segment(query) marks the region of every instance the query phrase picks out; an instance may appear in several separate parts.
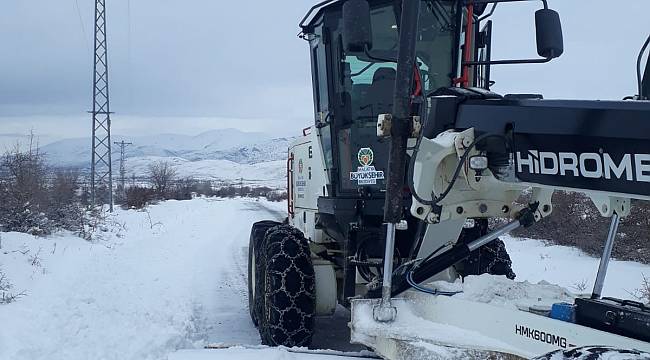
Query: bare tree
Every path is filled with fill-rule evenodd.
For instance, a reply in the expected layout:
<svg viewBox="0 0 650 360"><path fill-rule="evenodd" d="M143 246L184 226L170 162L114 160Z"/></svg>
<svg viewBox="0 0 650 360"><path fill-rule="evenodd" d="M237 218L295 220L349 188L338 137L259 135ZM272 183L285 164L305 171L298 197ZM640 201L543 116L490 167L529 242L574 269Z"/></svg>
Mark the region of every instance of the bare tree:
<svg viewBox="0 0 650 360"><path fill-rule="evenodd" d="M16 231L27 232L38 235L48 233L51 225L44 213L47 211L49 201L47 187L47 170L43 156L34 142L34 137L32 133L28 149L23 151L18 143L15 148L4 155L0 163L0 167L4 175L0 185L0 227L7 231Z"/></svg>
<svg viewBox="0 0 650 360"><path fill-rule="evenodd" d="M169 188L172 182L177 176L177 172L169 162L165 161L159 161L149 165L149 176L152 183L155 191L158 195L163 196Z"/></svg>
<svg viewBox="0 0 650 360"><path fill-rule="evenodd" d="M77 199L77 191L79 188L79 172L76 170L56 170L54 173L54 177L50 185L52 203L60 205L68 205L74 203Z"/></svg>

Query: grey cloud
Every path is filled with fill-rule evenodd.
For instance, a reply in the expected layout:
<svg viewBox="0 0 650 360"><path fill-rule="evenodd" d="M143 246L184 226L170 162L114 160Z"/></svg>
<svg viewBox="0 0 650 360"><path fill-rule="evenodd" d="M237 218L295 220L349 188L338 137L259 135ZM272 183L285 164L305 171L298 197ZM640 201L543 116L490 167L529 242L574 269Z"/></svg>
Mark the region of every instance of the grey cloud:
<svg viewBox="0 0 650 360"><path fill-rule="evenodd" d="M108 9L112 110L116 111L116 122L123 116L193 116L235 118L275 119L261 124L269 128L302 126L313 119L312 113L308 51L307 44L296 37L297 23L306 10L316 1L137 0L107 0ZM91 55L93 2L78 0L81 22L74 0L4 0L0 6L0 116L70 114L82 118L91 104L92 59ZM637 51L648 31L647 20L650 4L647 0L625 0L614 3L606 0L549 0L552 6L560 11L564 26L566 52L560 59L545 65L503 66L493 68L494 90L501 92L540 92L551 98L578 98L619 99L634 92L634 65ZM534 55L533 11L540 6L536 2L524 4L500 4L495 15L494 57L504 58Z"/></svg>

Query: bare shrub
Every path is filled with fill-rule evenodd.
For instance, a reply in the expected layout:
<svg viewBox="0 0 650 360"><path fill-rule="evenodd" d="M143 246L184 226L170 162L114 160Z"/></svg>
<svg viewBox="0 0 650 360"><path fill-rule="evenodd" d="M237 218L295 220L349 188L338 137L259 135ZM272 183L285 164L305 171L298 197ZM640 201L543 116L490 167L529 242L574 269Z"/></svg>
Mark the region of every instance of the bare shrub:
<svg viewBox="0 0 650 360"><path fill-rule="evenodd" d="M288 196L287 192L283 190L272 190L274 191L269 191L266 195L267 200L275 202L278 202L287 200Z"/></svg>
<svg viewBox="0 0 650 360"><path fill-rule="evenodd" d="M137 186L133 186L126 189L126 197L124 205L128 208L140 209L144 207L150 203L154 198L154 190L144 187Z"/></svg>
<svg viewBox="0 0 650 360"><path fill-rule="evenodd" d="M40 249L34 254L29 256L28 260L31 265L35 267L41 267L42 265L41 261L42 259L40 255L41 255L42 248L38 248Z"/></svg>
<svg viewBox="0 0 650 360"><path fill-rule="evenodd" d="M58 170L54 172L54 177L48 189L49 197L49 201L48 208L46 213L49 219L54 222L56 226L72 231L79 232L84 222L83 219L85 212L81 204L81 198L78 193L79 189L79 172L75 170Z"/></svg>
<svg viewBox="0 0 650 360"><path fill-rule="evenodd" d="M238 195L240 191L239 187L231 186L225 186L220 188L215 191L215 196L225 198L232 198Z"/></svg>
<svg viewBox="0 0 650 360"><path fill-rule="evenodd" d="M18 294L10 292L14 286L10 283L2 269L0 269L0 304L7 304L13 302L19 298L25 296L26 294L25 292L17 293Z"/></svg>
<svg viewBox="0 0 650 360"><path fill-rule="evenodd" d="M187 179L182 179L176 182L173 186L168 192L166 199L181 200L192 200L192 194L196 192L197 182L190 178L185 178Z"/></svg>
<svg viewBox="0 0 650 360"><path fill-rule="evenodd" d="M79 187L78 183L79 179L79 172L76 170L56 170L54 173L54 177L50 186L50 198L51 202L59 204L71 204L77 202L77 190Z"/></svg>
<svg viewBox="0 0 650 360"><path fill-rule="evenodd" d="M0 164L5 175L0 184L0 227L6 231L14 231L30 233L36 235L43 235L51 233L54 226L45 214L49 203L47 187L47 171L42 153L34 143L33 136L27 149L24 152L18 144L4 155Z"/></svg>
<svg viewBox="0 0 650 360"><path fill-rule="evenodd" d="M245 194L246 196L251 197L266 197L268 193L272 191L272 189L268 187L264 186L260 186L258 187L252 187L248 188L248 190Z"/></svg>
<svg viewBox="0 0 650 360"><path fill-rule="evenodd" d="M287 199L287 192L284 190L274 190L265 186L241 186L230 185L226 186L223 186L214 191L214 196L224 198L232 198L237 196L258 198L261 197L266 197L270 201L282 201Z"/></svg>
<svg viewBox="0 0 650 360"><path fill-rule="evenodd" d="M172 182L177 176L177 172L169 162L163 161L159 161L149 165L148 169L149 175L150 180L154 187L154 191L160 196L164 196L166 192L169 188L171 186Z"/></svg>
<svg viewBox="0 0 650 360"><path fill-rule="evenodd" d="M582 280L575 282L571 287L579 293L584 293L588 286L587 284L587 280L586 279L582 279Z"/></svg>
<svg viewBox="0 0 650 360"><path fill-rule="evenodd" d="M13 286L8 280L4 272L0 269L0 291L5 292L11 289Z"/></svg>
<svg viewBox="0 0 650 360"><path fill-rule="evenodd" d="M640 287L632 292L631 291L631 295L644 302L650 304L650 278L643 275L643 281Z"/></svg>
<svg viewBox="0 0 650 360"><path fill-rule="evenodd" d="M206 180L202 181L198 181L195 185L195 192L198 194L210 197L211 196L215 196L216 192L212 185L213 184L209 181Z"/></svg>

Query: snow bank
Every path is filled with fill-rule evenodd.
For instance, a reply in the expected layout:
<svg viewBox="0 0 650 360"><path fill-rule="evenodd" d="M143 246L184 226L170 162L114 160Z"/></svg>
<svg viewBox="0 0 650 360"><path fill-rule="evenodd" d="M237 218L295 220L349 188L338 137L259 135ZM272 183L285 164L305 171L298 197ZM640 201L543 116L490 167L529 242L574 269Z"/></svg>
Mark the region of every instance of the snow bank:
<svg viewBox="0 0 650 360"><path fill-rule="evenodd" d="M550 246L542 241L537 240L521 239L506 236L502 237L513 262L513 269L517 275L517 280L535 283L542 281L558 285L580 294L591 293L594 285L599 263L599 259L592 257L577 249L569 247L556 245ZM642 285L644 275L650 278L650 266L634 262L611 260L603 292L603 296L632 299L632 293Z"/></svg>
<svg viewBox="0 0 650 360"><path fill-rule="evenodd" d="M502 306L509 305L523 310L527 310L535 307L550 308L554 303L563 302L573 302L575 296L565 289L559 286L543 281L536 284L532 284L526 281L522 282L516 282L501 276L485 275L480 276L470 276L465 279L464 288L464 292L455 296L455 297Z"/></svg>
<svg viewBox="0 0 650 360"><path fill-rule="evenodd" d="M553 303L568 302L573 303L575 295L565 288L542 281L536 284L532 284L527 281L514 281L502 276L484 274L479 276L469 276L452 284L442 281L433 282L428 286L440 291L451 292L460 292L452 297L466 300L480 302L507 308L525 310L550 309Z"/></svg>

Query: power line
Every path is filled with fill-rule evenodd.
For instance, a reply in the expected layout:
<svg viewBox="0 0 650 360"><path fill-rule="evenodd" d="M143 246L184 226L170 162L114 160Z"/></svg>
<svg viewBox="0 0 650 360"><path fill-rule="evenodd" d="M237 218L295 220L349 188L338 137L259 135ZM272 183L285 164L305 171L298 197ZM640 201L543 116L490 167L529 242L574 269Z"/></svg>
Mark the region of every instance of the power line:
<svg viewBox="0 0 650 360"><path fill-rule="evenodd" d="M128 102L129 107L132 106L133 96L133 85L131 73L132 67L132 32L131 9L131 0L127 0L127 66Z"/></svg>
<svg viewBox="0 0 650 360"><path fill-rule="evenodd" d="M90 51L90 46L88 42L88 38L83 19L79 5L78 0L74 0L74 3L75 7L79 20L83 36L85 46L87 51Z"/></svg>

